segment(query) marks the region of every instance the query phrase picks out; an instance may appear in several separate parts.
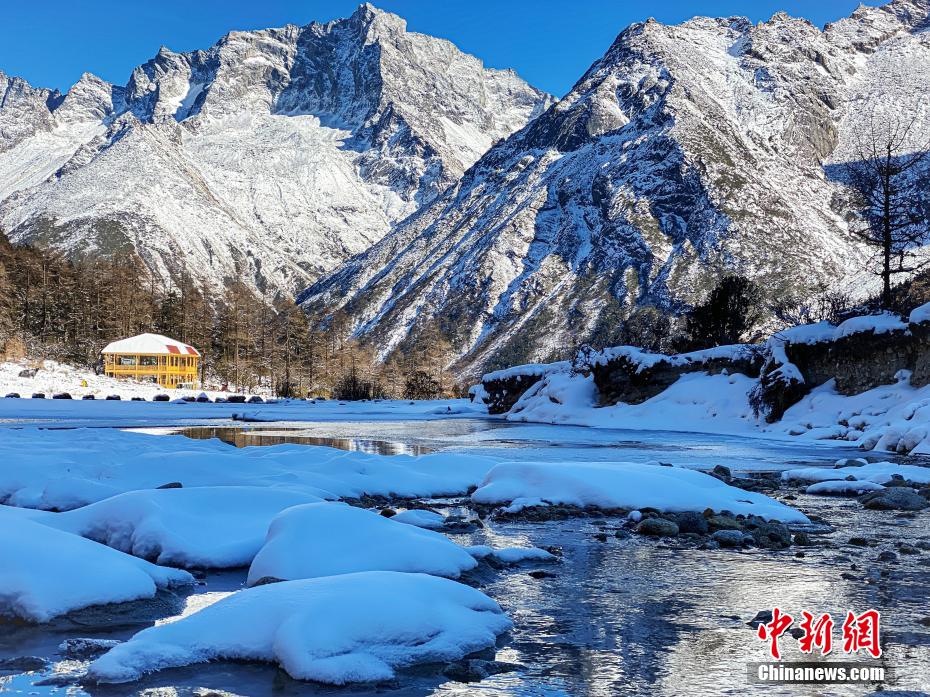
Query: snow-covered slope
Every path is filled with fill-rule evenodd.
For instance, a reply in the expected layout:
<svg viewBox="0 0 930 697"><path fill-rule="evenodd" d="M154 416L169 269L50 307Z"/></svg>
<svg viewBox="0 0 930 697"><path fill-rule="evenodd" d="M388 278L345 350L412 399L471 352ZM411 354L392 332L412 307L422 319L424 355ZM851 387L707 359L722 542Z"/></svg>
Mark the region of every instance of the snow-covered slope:
<svg viewBox="0 0 930 697"><path fill-rule="evenodd" d="M219 285L236 276L263 290L294 292L382 237L394 223L440 193L497 140L519 128L552 101L510 71L490 70L446 41L406 31L404 20L365 4L347 20L228 34L209 50L180 54L162 48L151 61L135 69L126 87L115 87L87 74L64 96L0 74L0 223L16 241L43 241L77 255L135 247L153 270L164 276L184 270Z"/></svg>
<svg viewBox="0 0 930 697"><path fill-rule="evenodd" d="M672 311L703 297L724 268L753 275L771 295L806 295L820 284L864 286L865 251L851 238L843 188L828 166L845 160L858 121L878 106L906 114L928 112L925 96L930 88L930 37L927 0L897 0L881 8L860 7L851 17L822 29L780 13L757 26L744 19L697 18L673 27L650 21L629 27L559 103L488 153L455 186L404 222L389 236L301 295L306 307L346 308L357 330L386 354L428 323L438 322L459 356L458 371L475 376L486 365L553 359L589 333L605 310L621 314L637 302L655 304Z"/></svg>

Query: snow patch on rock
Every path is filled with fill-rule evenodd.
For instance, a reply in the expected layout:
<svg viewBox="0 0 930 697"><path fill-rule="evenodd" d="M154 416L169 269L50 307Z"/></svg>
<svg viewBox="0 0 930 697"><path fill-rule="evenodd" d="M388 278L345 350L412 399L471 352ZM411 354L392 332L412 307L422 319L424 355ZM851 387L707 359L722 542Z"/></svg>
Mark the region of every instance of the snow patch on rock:
<svg viewBox="0 0 930 697"><path fill-rule="evenodd" d="M390 572L368 572L270 584L241 591L176 622L146 629L90 664L89 677L104 683L126 683L162 669L220 660L255 660L279 664L293 678L339 685L392 679L397 669L424 663L450 662L494 645L497 636L512 626L497 604L478 590L447 579L427 575Z"/></svg>
<svg viewBox="0 0 930 697"><path fill-rule="evenodd" d="M248 575L248 584L252 585L264 578L291 580L329 576L365 571L417 572L454 578L475 567L476 563L467 551L439 533L398 522L373 512L339 503L317 503L294 507L285 511L272 521L264 544L252 563Z"/></svg>

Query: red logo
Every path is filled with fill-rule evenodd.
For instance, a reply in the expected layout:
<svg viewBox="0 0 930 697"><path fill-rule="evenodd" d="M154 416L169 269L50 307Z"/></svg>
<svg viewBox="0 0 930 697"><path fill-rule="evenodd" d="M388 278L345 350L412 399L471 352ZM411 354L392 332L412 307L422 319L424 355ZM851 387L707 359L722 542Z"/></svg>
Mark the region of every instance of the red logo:
<svg viewBox="0 0 930 697"><path fill-rule="evenodd" d="M848 653L855 653L863 649L869 653L872 657L877 658L883 654L879 641L879 635L880 613L873 608L856 617L852 611L848 612L842 628L843 636L843 652Z"/></svg>
<svg viewBox="0 0 930 697"><path fill-rule="evenodd" d="M842 625L843 653L852 654L864 650L876 659L882 655L879 637L880 631L880 613L873 608L858 615L849 610ZM797 636L801 653L810 654L816 651L825 656L833 651L833 631L836 623L828 612L819 615L803 610L801 614L802 620L799 625L802 634ZM775 607L772 612L771 622L759 624L757 631L758 638L769 643L769 652L773 659L781 660L778 640L791 628L795 618Z"/></svg>
<svg viewBox="0 0 930 697"><path fill-rule="evenodd" d="M800 626L804 633L799 640L801 653L811 654L816 647L823 656L832 653L832 634L834 626L834 621L829 613L824 613L815 619L814 615L806 610L802 612L803 620Z"/></svg>
<svg viewBox="0 0 930 697"><path fill-rule="evenodd" d="M786 632L793 622L793 617L787 614L783 614L779 608L775 607L772 612L773 617L772 621L766 624L760 624L757 631L758 639L770 642L770 653L774 659L780 660L781 656L778 646L778 639Z"/></svg>

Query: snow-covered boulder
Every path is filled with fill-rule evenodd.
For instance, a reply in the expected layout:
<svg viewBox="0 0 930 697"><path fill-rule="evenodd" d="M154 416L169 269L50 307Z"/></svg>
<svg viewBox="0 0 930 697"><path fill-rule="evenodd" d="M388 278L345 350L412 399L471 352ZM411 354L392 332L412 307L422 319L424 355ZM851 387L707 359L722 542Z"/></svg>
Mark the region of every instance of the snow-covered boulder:
<svg viewBox="0 0 930 697"><path fill-rule="evenodd" d="M861 333L884 334L894 332L904 332L908 330L907 324L898 316L891 313L886 312L878 314L858 316L849 319L838 325L832 338L835 340Z"/></svg>
<svg viewBox="0 0 930 697"><path fill-rule="evenodd" d="M393 521L407 524L422 528L433 530L439 530L444 526L445 518L440 514L429 510L413 509L402 511L391 517Z"/></svg>
<svg viewBox="0 0 930 697"><path fill-rule="evenodd" d="M398 522L370 511L339 503L316 503L291 508L274 519L269 528L266 542L253 561L248 574L248 584L252 585L264 578L292 580L376 570L424 573L454 578L477 565L476 561L466 550L439 533Z"/></svg>
<svg viewBox="0 0 930 697"><path fill-rule="evenodd" d="M278 663L293 678L337 684L393 679L396 669L424 663L446 663L495 645L496 637L512 626L495 601L475 589L441 577L393 572L366 572L272 584L240 591L181 620L144 630L90 664L89 677L101 682L116 683L136 680L145 674L168 668L219 660L254 660Z"/></svg>
<svg viewBox="0 0 930 697"><path fill-rule="evenodd" d="M709 508L716 512L727 510L735 514L755 515L765 519L786 522L809 522L805 515L764 495L739 489L701 472L684 468L632 463L504 463L494 468L481 486L472 495L473 502L485 504L508 504L507 512L517 512L525 507L555 504L598 507L604 509L638 509L648 507L667 512L702 511Z"/></svg>
<svg viewBox="0 0 930 697"><path fill-rule="evenodd" d="M486 406L490 414L502 414L508 412L520 398L529 389L547 375L569 371L571 367L570 362L559 362L550 364L524 364L488 373L483 375L481 385L481 399Z"/></svg>
<svg viewBox="0 0 930 697"><path fill-rule="evenodd" d="M729 374L738 373L752 377L758 376L762 363L762 352L760 347L749 345L729 345L688 353L668 355L648 352L634 346L622 346L605 349L590 356L587 360L602 404L614 405L618 403L639 404L660 394L686 374L690 373Z"/></svg>
<svg viewBox="0 0 930 697"><path fill-rule="evenodd" d="M158 589L194 583L194 578L184 571L160 567L76 535L46 526L14 511L2 509L0 516L0 615L12 616L35 622L44 622L71 611L94 605L123 602L153 597Z"/></svg>
<svg viewBox="0 0 930 697"><path fill-rule="evenodd" d="M262 545L270 523L277 514L290 507L320 501L318 497L299 492L265 487L199 487L144 490L124 493L85 507L62 513L44 513L38 521L92 539L130 554L164 564L192 568L229 568L248 565Z"/></svg>
<svg viewBox="0 0 930 697"><path fill-rule="evenodd" d="M865 481L826 480L814 483L807 487L804 491L808 494L817 495L838 495L842 496L857 495L867 492L884 490L884 488L881 484Z"/></svg>
<svg viewBox="0 0 930 697"><path fill-rule="evenodd" d="M815 467L787 470L782 473L782 478L787 481L819 482L845 480L852 478L856 481L880 484L888 484L896 475L906 480L922 484L930 483L930 467L923 467L915 465L904 465L888 462L876 462L858 466L846 466L833 468Z"/></svg>

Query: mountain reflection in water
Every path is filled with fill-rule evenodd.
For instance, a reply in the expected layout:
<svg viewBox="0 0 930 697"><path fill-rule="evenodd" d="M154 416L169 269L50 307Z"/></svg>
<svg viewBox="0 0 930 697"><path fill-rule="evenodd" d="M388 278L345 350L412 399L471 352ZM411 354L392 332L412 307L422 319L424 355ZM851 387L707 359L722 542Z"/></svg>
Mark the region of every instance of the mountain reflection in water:
<svg viewBox="0 0 930 697"><path fill-rule="evenodd" d="M296 429L271 430L267 429L250 429L238 427L220 427L196 426L178 430L177 433L193 439L210 439L215 438L237 447L266 446L285 444L295 444L325 446L347 451L384 455L421 455L434 452L435 448L406 442L356 438L344 438L313 436Z"/></svg>

